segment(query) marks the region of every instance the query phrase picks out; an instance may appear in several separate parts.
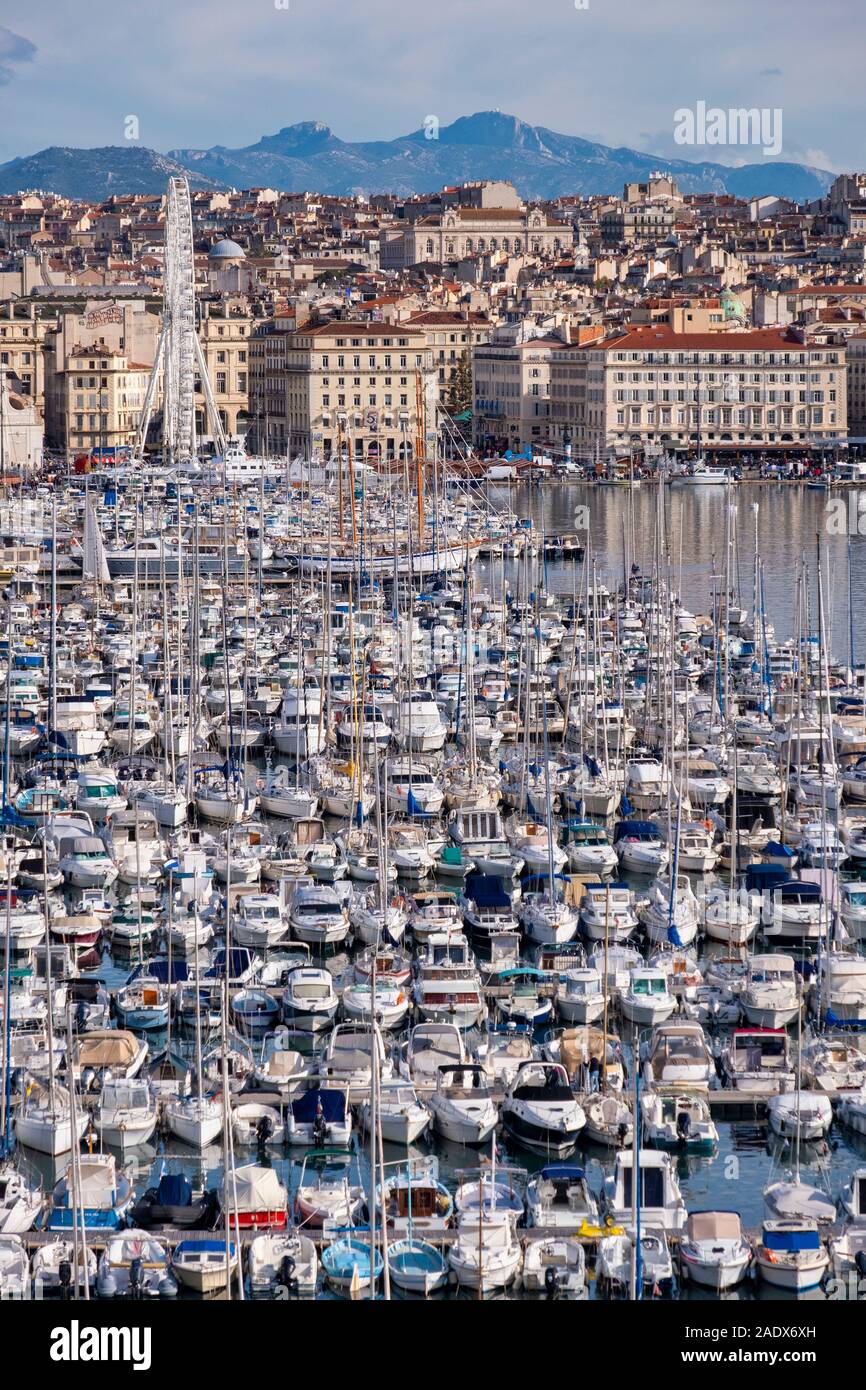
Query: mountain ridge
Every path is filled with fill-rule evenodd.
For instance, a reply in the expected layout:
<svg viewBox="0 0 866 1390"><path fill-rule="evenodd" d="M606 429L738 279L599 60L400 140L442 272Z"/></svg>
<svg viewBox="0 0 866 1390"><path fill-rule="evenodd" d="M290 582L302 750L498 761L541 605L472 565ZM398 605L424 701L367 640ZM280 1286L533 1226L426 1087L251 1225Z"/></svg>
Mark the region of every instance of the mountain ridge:
<svg viewBox="0 0 866 1390"><path fill-rule="evenodd" d="M0 194L36 187L83 200L103 200L113 194L162 192L169 174L186 174L192 187L217 189L272 186L282 191L312 190L337 196L391 192L399 196L433 192L444 185L479 179L508 179L526 199L550 199L571 194L619 196L626 181L644 179L658 167L670 172L684 193L729 193L739 197L773 194L803 201L822 196L835 175L798 162L779 161L729 166L707 161L662 158L625 147L613 147L524 122L520 118L495 110L459 117L430 136L429 125L390 140L349 142L337 137L329 126L317 120L296 122L243 147L179 147L163 153L136 144L79 149L57 145L0 165Z"/></svg>

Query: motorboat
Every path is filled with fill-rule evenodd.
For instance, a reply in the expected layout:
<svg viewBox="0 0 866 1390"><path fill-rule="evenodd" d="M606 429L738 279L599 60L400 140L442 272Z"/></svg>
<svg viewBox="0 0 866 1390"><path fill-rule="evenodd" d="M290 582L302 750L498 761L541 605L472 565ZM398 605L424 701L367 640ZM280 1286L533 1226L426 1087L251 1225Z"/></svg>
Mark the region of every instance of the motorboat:
<svg viewBox="0 0 866 1390"><path fill-rule="evenodd" d="M174 1249L172 1267L179 1283L201 1295L210 1295L225 1291L236 1271L238 1262L238 1248L234 1239L226 1240L222 1234L216 1237L200 1234L186 1236Z"/></svg>
<svg viewBox="0 0 866 1390"><path fill-rule="evenodd" d="M296 1146L336 1149L348 1147L351 1141L352 1127L352 1117L345 1086L318 1086L305 1091L291 1100L285 1112L285 1137L288 1144Z"/></svg>
<svg viewBox="0 0 866 1390"><path fill-rule="evenodd" d="M626 1098L612 1091L584 1094L581 1101L586 1116L585 1139L601 1146L613 1148L632 1145L634 1138L634 1126L631 1106Z"/></svg>
<svg viewBox="0 0 866 1390"><path fill-rule="evenodd" d="M396 1080L380 1085L376 1115L377 1123L385 1142L405 1146L413 1144L431 1124L431 1111L418 1097L415 1087L407 1081ZM362 1127L369 1132L371 1117L371 1101L365 1098L359 1106L359 1116Z"/></svg>
<svg viewBox="0 0 866 1390"><path fill-rule="evenodd" d="M768 1122L771 1130L781 1138L798 1143L820 1140L826 1137L833 1120L833 1111L830 1099L824 1093L808 1090L795 1090L791 1092L783 1092L770 1096L767 1103Z"/></svg>
<svg viewBox="0 0 866 1390"><path fill-rule="evenodd" d="M715 1076L715 1061L707 1045L702 1026L694 1022L658 1023L649 1041L640 1051L645 1081L649 1086L660 1089L706 1090Z"/></svg>
<svg viewBox="0 0 866 1390"><path fill-rule="evenodd" d="M576 874L597 874L601 879L615 872L619 862L618 857L604 828L593 822L569 822L566 827L567 839L566 845L569 865Z"/></svg>
<svg viewBox="0 0 866 1390"><path fill-rule="evenodd" d="M613 844L623 869L647 876L654 876L665 871L670 861L670 849L664 842L658 826L651 821L627 820L619 823L615 831Z"/></svg>
<svg viewBox="0 0 866 1390"><path fill-rule="evenodd" d="M584 883L579 912L579 929L589 942L606 942L610 945L625 942L639 924L634 907L634 896L627 883Z"/></svg>
<svg viewBox="0 0 866 1390"><path fill-rule="evenodd" d="M77 1290L80 1296L86 1281L92 1290L96 1289L97 1271L97 1257L94 1249L88 1248L86 1263L79 1243L70 1238L59 1237L38 1246L32 1256L30 1270L36 1298L43 1297L46 1292L63 1294L66 1289Z"/></svg>
<svg viewBox="0 0 866 1390"><path fill-rule="evenodd" d="M188 1230L209 1230L215 1226L221 1210L218 1192L212 1188L194 1189L189 1179L182 1173L170 1173L163 1164L156 1184L147 1188L137 1200L130 1213L130 1219L135 1226L149 1229L163 1226Z"/></svg>
<svg viewBox="0 0 866 1390"><path fill-rule="evenodd" d="M759 1277L773 1287L799 1293L818 1287L829 1265L829 1254L825 1248L816 1222L808 1220L765 1220L755 1250L755 1262Z"/></svg>
<svg viewBox="0 0 866 1390"><path fill-rule="evenodd" d="M448 1140L467 1145L479 1145L485 1142L498 1123L498 1110L492 1096L485 1070L481 1065L464 1063L457 1066L442 1066L439 1070L436 1089L428 1099L434 1130Z"/></svg>
<svg viewBox="0 0 866 1390"><path fill-rule="evenodd" d="M233 917L232 930L233 939L239 944L259 950L268 950L273 948L285 938L290 925L284 916L280 901L276 894L266 893L242 894L238 902L237 910Z"/></svg>
<svg viewBox="0 0 866 1390"><path fill-rule="evenodd" d="M651 1227L660 1227L669 1232L680 1232L686 1220L686 1209L671 1156L666 1152L648 1149L620 1149L615 1156L613 1174L604 1180L603 1203L606 1213L614 1223L621 1224L631 1221L633 1175L637 1164L640 1183L639 1193L641 1218Z"/></svg>
<svg viewBox="0 0 866 1390"><path fill-rule="evenodd" d="M677 1000L670 991L668 976L663 969L641 966L631 970L627 987L621 992L619 1006L624 1018L635 1024L643 1027L660 1023L670 1017L677 1008Z"/></svg>
<svg viewBox="0 0 866 1390"><path fill-rule="evenodd" d="M237 1147L255 1147L260 1149L269 1144L281 1146L285 1140L285 1129L279 1109L275 1106L251 1101L246 1101L232 1108L231 1116L233 1141Z"/></svg>
<svg viewBox="0 0 866 1390"><path fill-rule="evenodd" d="M154 1133L157 1123L157 1105L149 1087L141 1080L104 1080L93 1122L104 1143L119 1150L124 1155L127 1151L147 1142Z"/></svg>
<svg viewBox="0 0 866 1390"><path fill-rule="evenodd" d="M572 1150L585 1123L585 1115L572 1090L565 1067L560 1063L530 1061L523 1064L507 1088L502 1107L502 1119L507 1131L521 1145L546 1154L563 1156Z"/></svg>
<svg viewBox="0 0 866 1390"><path fill-rule="evenodd" d="M645 1142L653 1147L683 1153L712 1154L716 1151L719 1139L718 1131L712 1119L709 1105L705 1094L689 1094L683 1091L650 1090L641 1095L642 1132Z"/></svg>
<svg viewBox="0 0 866 1390"><path fill-rule="evenodd" d="M127 1214L133 1203L133 1189L127 1172L118 1169L113 1154L81 1154L77 1164L78 1174L75 1184L76 1200L74 1206L72 1200L73 1180L71 1163L55 1186L48 1218L48 1229L52 1231L72 1230L77 1222L90 1230L119 1230L125 1225Z"/></svg>
<svg viewBox="0 0 866 1390"><path fill-rule="evenodd" d="M635 1248L631 1235L621 1230L604 1236L597 1242L596 1277L600 1288L610 1297L627 1298L630 1286L632 1269L635 1265L643 1298L651 1299L671 1294L673 1287L673 1265L666 1229L657 1226L651 1227L641 1225L638 1247L639 1259L635 1260Z"/></svg>
<svg viewBox="0 0 866 1390"><path fill-rule="evenodd" d="M250 1290L253 1297L276 1296L281 1289L286 1293L279 1296L309 1298L315 1295L319 1269L319 1259L314 1242L300 1230L288 1229L257 1234L250 1242L247 1265Z"/></svg>
<svg viewBox="0 0 866 1390"><path fill-rule="evenodd" d="M748 1022L758 1028L777 1029L785 1027L796 1019L801 1009L801 995L793 957L780 954L765 954L750 957L745 985L740 997L742 1010Z"/></svg>
<svg viewBox="0 0 866 1390"><path fill-rule="evenodd" d="M281 1014L284 1021L292 1027L306 1033L316 1033L328 1030L333 1024L340 1002L332 976L327 970L310 966L303 966L292 969L288 972L283 990Z"/></svg>
<svg viewBox="0 0 866 1390"><path fill-rule="evenodd" d="M598 971L591 967L579 967L565 972L559 982L555 999L556 1011L566 1024L587 1024L595 1022L602 1017L605 1007L605 996Z"/></svg>
<svg viewBox="0 0 866 1390"><path fill-rule="evenodd" d="M298 883L291 898L289 913L291 929L298 940L319 948L336 945L344 941L350 930L350 921L347 907L334 888L326 884L311 885Z"/></svg>
<svg viewBox="0 0 866 1390"><path fill-rule="evenodd" d="M349 1103L356 1104L369 1095L374 1062L381 1080L389 1079L392 1073L392 1064L387 1054L382 1036L378 1029L359 1023L344 1023L336 1025L329 1038L319 1069L332 1085L347 1088Z"/></svg>
<svg viewBox="0 0 866 1390"><path fill-rule="evenodd" d="M241 1229L283 1228L287 1221L287 1197L286 1190L274 1169L254 1164L248 1164L224 1171L220 1191L221 1204L227 1221Z"/></svg>
<svg viewBox="0 0 866 1390"><path fill-rule="evenodd" d="M516 1232L515 1216L510 1212L494 1211L481 1210L467 1213L461 1218L455 1241L449 1248L449 1262L460 1286L478 1290L483 1294L507 1287L513 1282L522 1264L522 1248Z"/></svg>
<svg viewBox="0 0 866 1390"><path fill-rule="evenodd" d="M530 1181L526 1190L527 1225L536 1227L564 1229L574 1232L584 1223L595 1224L598 1219L598 1203L589 1187L584 1168L568 1163L546 1164Z"/></svg>
<svg viewBox="0 0 866 1390"><path fill-rule="evenodd" d="M454 1213L454 1198L446 1185L440 1180L438 1159L425 1156L397 1165L376 1188L377 1206L381 1209L384 1197L388 1229L397 1236L406 1235L411 1231L426 1236L442 1233L447 1229Z"/></svg>
<svg viewBox="0 0 866 1390"><path fill-rule="evenodd" d="M779 1093L792 1090L795 1084L794 1073L790 1058L789 1041L784 1029L751 1028L734 1028L727 1044L721 1051L721 1065L726 1084L745 1093Z"/></svg>
<svg viewBox="0 0 866 1390"><path fill-rule="evenodd" d="M522 1278L522 1286L528 1293L545 1293L549 1295L576 1298L586 1297L586 1274L584 1249L579 1241L563 1236L543 1239L530 1239L525 1243Z"/></svg>
<svg viewBox="0 0 866 1390"><path fill-rule="evenodd" d="M115 1233L110 1236L99 1259L96 1288L100 1298L172 1298L178 1294L178 1281L173 1271L170 1253L167 1247L147 1231L133 1229Z"/></svg>

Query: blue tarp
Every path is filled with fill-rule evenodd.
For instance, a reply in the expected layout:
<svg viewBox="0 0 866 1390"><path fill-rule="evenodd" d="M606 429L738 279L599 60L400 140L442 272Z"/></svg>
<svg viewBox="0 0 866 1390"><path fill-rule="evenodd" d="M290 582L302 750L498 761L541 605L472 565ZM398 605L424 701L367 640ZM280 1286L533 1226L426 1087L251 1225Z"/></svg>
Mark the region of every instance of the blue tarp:
<svg viewBox="0 0 866 1390"><path fill-rule="evenodd" d="M655 838L660 838L659 829L653 822L629 819L621 821L616 825L614 841L629 835L650 835Z"/></svg>
<svg viewBox="0 0 866 1390"><path fill-rule="evenodd" d="M510 907L512 901L503 886L503 880L501 876L472 873L466 877L465 891L466 897L472 900L478 907Z"/></svg>
<svg viewBox="0 0 866 1390"><path fill-rule="evenodd" d="M315 1088L306 1092L290 1103L295 1121L302 1123L313 1123L320 1114L327 1123L342 1122L345 1118L346 1111L345 1092Z"/></svg>
<svg viewBox="0 0 866 1390"><path fill-rule="evenodd" d="M770 1250L786 1251L817 1250L821 1248L820 1236L817 1230L769 1230L765 1228L763 1236L764 1247Z"/></svg>
<svg viewBox="0 0 866 1390"><path fill-rule="evenodd" d="M157 1200L160 1205L169 1206L190 1206L192 1199L192 1190L190 1182L183 1174L164 1174L160 1179L157 1191Z"/></svg>
<svg viewBox="0 0 866 1390"><path fill-rule="evenodd" d="M190 978L189 965L184 961L172 959L171 966L171 972L169 976L169 963L167 959L159 958L135 967L125 983L130 984L142 977L155 979L161 984L184 982Z"/></svg>

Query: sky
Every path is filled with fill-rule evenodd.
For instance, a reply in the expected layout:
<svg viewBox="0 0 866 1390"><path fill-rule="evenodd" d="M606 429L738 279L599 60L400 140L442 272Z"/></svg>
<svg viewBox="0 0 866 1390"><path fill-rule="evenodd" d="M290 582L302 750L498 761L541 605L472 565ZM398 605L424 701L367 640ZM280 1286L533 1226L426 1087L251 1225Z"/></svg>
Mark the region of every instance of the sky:
<svg viewBox="0 0 866 1390"><path fill-rule="evenodd" d="M781 157L836 171L865 167L863 54L866 49L866 4L861 0L566 0L285 0L35 0L0 0L0 163L51 145L122 145L130 116L137 116L139 143L158 149L246 145L295 122L318 119L345 140L387 140L417 129L433 114L443 126L458 116L495 108L559 132L666 156L737 164L762 159L760 150L735 146L685 146L674 143L675 113L703 101L710 108L764 107L783 112Z"/></svg>

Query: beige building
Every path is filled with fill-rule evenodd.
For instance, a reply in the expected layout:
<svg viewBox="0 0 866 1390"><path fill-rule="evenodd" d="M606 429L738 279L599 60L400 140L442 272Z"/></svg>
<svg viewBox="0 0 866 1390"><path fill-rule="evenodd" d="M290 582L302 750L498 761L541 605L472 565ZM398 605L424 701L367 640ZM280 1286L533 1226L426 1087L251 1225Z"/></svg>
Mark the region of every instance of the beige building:
<svg viewBox="0 0 866 1390"><path fill-rule="evenodd" d="M546 442L549 435L550 393L550 367L552 355L561 344L554 338L540 338L522 342L493 341L477 346L473 352L474 441L478 447L519 450Z"/></svg>
<svg viewBox="0 0 866 1390"><path fill-rule="evenodd" d="M847 368L848 424L850 435L856 437L866 437L866 336L852 336L846 340Z"/></svg>
<svg viewBox="0 0 866 1390"><path fill-rule="evenodd" d="M806 340L795 330L765 329L726 335L677 333L666 327L632 327L589 348L557 348L550 363L552 434L571 431L576 455L590 460L608 449L625 453L642 449L680 450L696 447L699 432L702 446L711 449L812 448L817 442L847 437L846 347Z"/></svg>
<svg viewBox="0 0 866 1390"><path fill-rule="evenodd" d="M339 440L351 442L353 457L372 462L414 456L419 440L429 454L436 439L437 377L425 330L402 323L393 325L335 320L326 324L308 325L287 336L285 347L285 385L287 448L292 455L328 459L338 450Z"/></svg>
<svg viewBox="0 0 866 1390"><path fill-rule="evenodd" d="M383 232L380 249L380 265L383 270L399 270L416 264L451 262L489 252L502 252L511 255L551 256L571 247L573 243L572 225L551 219L541 208L521 205L517 208L466 207L447 208L440 214L427 216L391 236Z"/></svg>
<svg viewBox="0 0 866 1390"><path fill-rule="evenodd" d="M249 425L250 343L254 322L245 296L233 295L210 301L200 300L199 337L208 374L223 428L229 436L245 436ZM197 380L196 430L200 437L211 434L200 384Z"/></svg>
<svg viewBox="0 0 866 1390"><path fill-rule="evenodd" d="M444 407L447 403L450 386L466 353L471 367L473 349L488 340L491 329L490 321L482 314L474 312L464 314L454 311L439 311L431 310L416 314L408 321L412 326L423 329L426 336L427 346L432 350L434 369L436 373L438 400Z"/></svg>
<svg viewBox="0 0 866 1390"><path fill-rule="evenodd" d="M44 398L45 376L43 357L43 349L47 334L56 327L55 320L41 316L34 301L9 300L0 303L0 367L13 376L20 385L20 393L31 400L39 414L44 414Z"/></svg>
<svg viewBox="0 0 866 1390"><path fill-rule="evenodd" d="M61 370L49 372L46 383L46 441L50 446L75 452L132 447L136 441L139 417L151 370L150 365L133 362L120 349L91 346L75 346L68 354Z"/></svg>

